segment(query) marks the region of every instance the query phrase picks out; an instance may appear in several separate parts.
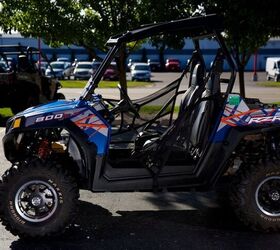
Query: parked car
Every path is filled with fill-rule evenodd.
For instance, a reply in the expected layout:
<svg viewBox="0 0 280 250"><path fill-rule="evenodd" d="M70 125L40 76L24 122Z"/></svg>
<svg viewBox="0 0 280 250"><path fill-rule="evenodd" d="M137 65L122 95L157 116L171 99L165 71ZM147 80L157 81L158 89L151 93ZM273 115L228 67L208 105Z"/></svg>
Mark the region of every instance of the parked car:
<svg viewBox="0 0 280 250"><path fill-rule="evenodd" d="M74 79L89 79L91 75L91 71L93 67L93 63L88 61L84 61L86 62L77 62L77 63L74 69L73 76L74 74Z"/></svg>
<svg viewBox="0 0 280 250"><path fill-rule="evenodd" d="M150 66L146 63L134 63L131 67L131 79L132 81L137 80L141 80L150 81L151 75L151 71Z"/></svg>
<svg viewBox="0 0 280 250"><path fill-rule="evenodd" d="M52 70L49 66L46 70L45 75L49 77L55 77L59 79L65 79L66 77L69 79L70 79L71 73L71 64L67 62L60 61L57 61L55 62L50 63Z"/></svg>
<svg viewBox="0 0 280 250"><path fill-rule="evenodd" d="M132 59L130 58L127 65L127 69L130 70L131 70L131 66L136 63L139 63L142 62L138 59Z"/></svg>
<svg viewBox="0 0 280 250"><path fill-rule="evenodd" d="M280 81L280 57L268 57L266 61L266 74L267 80L274 79L275 83L276 82Z"/></svg>
<svg viewBox="0 0 280 250"><path fill-rule="evenodd" d="M63 62L67 62L71 63L71 60L69 58L65 57L60 57L56 59L58 60L56 61Z"/></svg>
<svg viewBox="0 0 280 250"><path fill-rule="evenodd" d="M177 59L167 59L166 62L165 67L166 71L180 71L180 61Z"/></svg>
<svg viewBox="0 0 280 250"><path fill-rule="evenodd" d="M160 62L153 59L149 59L148 58L147 63L150 67L151 71L160 71L161 69L161 67Z"/></svg>
<svg viewBox="0 0 280 250"><path fill-rule="evenodd" d="M93 61L92 66L92 70L91 68L90 73L92 76L101 64L101 62L97 61Z"/></svg>
<svg viewBox="0 0 280 250"><path fill-rule="evenodd" d="M118 80L119 78L119 72L117 68L117 66L115 62L112 62L108 68L106 70L103 76L103 80Z"/></svg>

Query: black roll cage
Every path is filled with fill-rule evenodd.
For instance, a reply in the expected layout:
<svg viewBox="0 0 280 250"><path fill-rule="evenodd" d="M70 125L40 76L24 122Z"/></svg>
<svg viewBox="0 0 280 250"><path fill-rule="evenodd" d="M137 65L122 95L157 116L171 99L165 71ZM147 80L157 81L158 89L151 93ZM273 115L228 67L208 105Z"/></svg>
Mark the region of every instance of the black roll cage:
<svg viewBox="0 0 280 250"><path fill-rule="evenodd" d="M41 51L34 47L32 47L21 45L0 45L0 55L6 62L7 64L7 56L12 55L18 56L21 55L26 55L29 61L30 60L31 60L33 55L40 55L47 63L55 77L55 73L46 54L42 53Z"/></svg>
<svg viewBox="0 0 280 250"><path fill-rule="evenodd" d="M94 74L89 80L80 97L80 100L89 101L94 91L101 79L106 69L123 43L127 43L147 38L155 35L170 34L178 32L185 32L186 37L190 37L196 40L200 38L215 37L219 44L225 56L230 68L231 74L230 79L225 79L224 82L229 84L225 94L228 95L232 91L236 74L236 68L233 60L225 44L223 37L221 33L224 29L223 18L215 14L208 15L188 18L167 22L144 25L137 29L113 36L107 41L106 45L111 47L103 61Z"/></svg>

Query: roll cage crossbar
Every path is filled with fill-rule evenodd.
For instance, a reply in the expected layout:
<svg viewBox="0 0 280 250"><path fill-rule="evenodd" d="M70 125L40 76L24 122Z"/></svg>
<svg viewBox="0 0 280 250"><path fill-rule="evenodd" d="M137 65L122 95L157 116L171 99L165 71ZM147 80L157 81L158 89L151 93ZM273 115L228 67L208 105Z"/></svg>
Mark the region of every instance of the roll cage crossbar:
<svg viewBox="0 0 280 250"><path fill-rule="evenodd" d="M28 55L36 54L40 54L40 52L37 48L24 46L20 45L1 45L0 48L0 55L4 58L8 55L20 55L24 54L30 56Z"/></svg>
<svg viewBox="0 0 280 250"><path fill-rule="evenodd" d="M38 49L34 47L32 47L21 45L0 45L0 57L2 57L7 63L7 56L16 56L25 55L29 58L27 59L32 59L32 56L35 55L40 55L48 64L48 65L55 76L55 71L54 73L53 69L50 64L50 60L48 59L47 55Z"/></svg>
<svg viewBox="0 0 280 250"><path fill-rule="evenodd" d="M110 46L114 45L118 43L126 42L130 42L149 37L155 35L168 34L181 31L187 33L185 34L189 37L210 36L215 34L215 30L218 31L223 31L223 22L221 17L214 14L211 15L182 19L169 22L165 22L145 25L135 30L129 31L124 34L120 34L112 37L108 40L106 44Z"/></svg>
<svg viewBox="0 0 280 250"><path fill-rule="evenodd" d="M80 97L80 100L84 100L87 101L91 99L91 95L94 91L102 77L106 69L110 63L113 59L121 44L135 41L147 38L152 36L166 34L170 34L178 32L182 32L187 37L193 38L195 40L202 37L210 37L214 36L218 42L226 58L232 73L230 78L227 83L228 83L227 94L232 91L233 85L235 78L235 65L229 52L226 47L222 37L221 33L224 29L223 24L223 17L214 14L204 16L194 17L167 22L152 24L144 25L137 29L113 36L108 40L106 44L111 48L101 64L94 74L89 80L85 88Z"/></svg>

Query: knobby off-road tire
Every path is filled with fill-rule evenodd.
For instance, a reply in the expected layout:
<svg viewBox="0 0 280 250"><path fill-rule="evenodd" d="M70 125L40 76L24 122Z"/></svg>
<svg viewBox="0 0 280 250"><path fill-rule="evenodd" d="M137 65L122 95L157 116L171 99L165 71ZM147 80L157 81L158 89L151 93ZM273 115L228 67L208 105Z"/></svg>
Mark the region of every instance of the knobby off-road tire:
<svg viewBox="0 0 280 250"><path fill-rule="evenodd" d="M231 199L231 204L238 218L246 225L257 231L279 231L280 227L280 163L279 159L274 161L267 161L255 166L247 166L241 169L235 178L234 182L232 183L230 201Z"/></svg>
<svg viewBox="0 0 280 250"><path fill-rule="evenodd" d="M63 232L66 227L70 224L75 217L79 195L78 188L75 179L59 163L52 161L48 161L44 162L38 159L34 159L21 165L12 167L2 176L3 180L0 184L0 218L4 226L13 234L22 237L40 237L57 235Z"/></svg>

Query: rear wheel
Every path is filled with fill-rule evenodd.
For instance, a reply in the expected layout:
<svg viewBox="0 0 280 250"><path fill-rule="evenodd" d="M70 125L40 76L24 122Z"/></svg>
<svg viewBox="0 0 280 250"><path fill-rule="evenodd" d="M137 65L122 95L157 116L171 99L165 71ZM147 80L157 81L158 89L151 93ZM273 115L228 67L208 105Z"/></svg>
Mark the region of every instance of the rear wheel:
<svg viewBox="0 0 280 250"><path fill-rule="evenodd" d="M280 162L275 162L269 161L265 164L261 164L257 166L248 167L241 170L236 178L236 182L232 188L231 201L235 211L240 220L255 230L266 231L276 231L280 229Z"/></svg>
<svg viewBox="0 0 280 250"><path fill-rule="evenodd" d="M7 230L22 237L38 237L49 236L63 232L66 227L70 224L75 215L77 207L77 201L79 196L76 181L70 174L57 163L53 161L44 162L36 159L22 164L17 167L13 167L6 172L3 176L3 183L0 184L0 197L1 201L0 210L0 217Z"/></svg>
<svg viewBox="0 0 280 250"><path fill-rule="evenodd" d="M275 75L274 77L274 81L277 82L279 82L279 77L280 79L279 75Z"/></svg>

